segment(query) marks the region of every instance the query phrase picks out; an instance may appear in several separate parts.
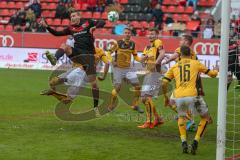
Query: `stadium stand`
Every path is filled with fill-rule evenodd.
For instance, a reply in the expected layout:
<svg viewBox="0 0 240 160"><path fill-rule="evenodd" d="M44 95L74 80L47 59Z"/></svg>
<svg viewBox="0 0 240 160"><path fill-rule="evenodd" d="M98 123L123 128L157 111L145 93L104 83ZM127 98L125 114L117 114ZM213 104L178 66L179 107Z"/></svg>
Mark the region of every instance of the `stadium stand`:
<svg viewBox="0 0 240 160"><path fill-rule="evenodd" d="M124 11L120 14L120 18L118 23L122 23L126 22L127 24L131 24L134 28L138 30L142 28L147 28L154 25L154 18L150 12L145 12L141 5L141 0L119 0L119 3L124 7ZM178 0L163 0L161 5L161 9L164 14L163 19L164 23L166 19L166 14L172 14L172 19L173 17L174 22L180 23L184 23L186 26L186 30L192 31L192 29L199 28L202 30L205 29L200 27L200 25L205 23L197 23L196 20L192 20L191 16L194 14L194 7L190 6L182 6L178 4ZM25 11L29 5L29 0L14 0L9 2L3 1L0 2L0 18L1 29L6 30L13 30L15 25L13 23L13 27L10 28L9 25L8 20L16 14L18 14L19 9L25 7ZM53 27L58 28L63 27L70 23L68 19L54 19L56 13L56 9L58 4L58 0L41 0L41 9L42 11L41 16L45 17L48 23ZM76 10L82 11L82 17L84 18L107 19L107 12L98 12L94 10L90 11L89 10L88 0L75 0L73 5ZM212 7L216 4L216 0L198 0L197 6L199 7L208 8ZM113 27L113 23L107 22L106 28L105 29L109 32ZM163 30L167 28L162 25L163 33L165 35L172 35L172 31ZM204 18L209 17L209 14L204 14L204 12L199 12L200 18ZM155 6L153 4L151 10L153 10ZM26 25L21 24L23 28Z"/></svg>

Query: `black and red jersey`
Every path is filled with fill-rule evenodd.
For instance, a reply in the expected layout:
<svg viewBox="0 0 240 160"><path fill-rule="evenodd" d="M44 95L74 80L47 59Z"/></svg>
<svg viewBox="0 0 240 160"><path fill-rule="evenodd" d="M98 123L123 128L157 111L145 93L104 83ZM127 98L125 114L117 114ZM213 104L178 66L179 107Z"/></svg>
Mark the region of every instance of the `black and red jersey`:
<svg viewBox="0 0 240 160"><path fill-rule="evenodd" d="M52 34L56 36L60 36L71 35L73 36L75 41L74 45L74 49L75 48L83 50L86 50L92 53L94 53L94 39L93 35L91 31L91 28L95 27L100 28L104 26L105 25L105 21L101 20L96 21L91 19L81 19L79 24L77 25L71 25L61 31L57 31L49 27L47 27L47 30Z"/></svg>

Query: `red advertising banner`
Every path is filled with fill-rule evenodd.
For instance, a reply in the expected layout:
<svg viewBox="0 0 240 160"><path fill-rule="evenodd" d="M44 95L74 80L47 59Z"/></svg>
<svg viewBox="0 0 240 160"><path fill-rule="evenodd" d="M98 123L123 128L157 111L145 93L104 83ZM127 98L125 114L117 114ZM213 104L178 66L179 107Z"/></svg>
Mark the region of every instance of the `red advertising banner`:
<svg viewBox="0 0 240 160"><path fill-rule="evenodd" d="M56 37L50 34L46 33L27 33L5 32L1 32L0 30L0 47L11 47L34 48L57 48L59 47L61 43L65 43L66 39L66 37ZM219 55L220 44L219 40L213 39L194 39L193 45L192 46L195 52L196 52L201 55ZM95 37L95 45L98 47L102 48L106 48L107 44L108 43L113 40L117 40L122 38L121 36L100 34L96 35L94 35ZM167 53L171 53L175 51L179 44L179 38L171 38L161 37L159 38L163 41L164 47ZM148 38L146 37L132 37L132 39L136 44L137 50L139 51L143 51L144 47L149 44Z"/></svg>

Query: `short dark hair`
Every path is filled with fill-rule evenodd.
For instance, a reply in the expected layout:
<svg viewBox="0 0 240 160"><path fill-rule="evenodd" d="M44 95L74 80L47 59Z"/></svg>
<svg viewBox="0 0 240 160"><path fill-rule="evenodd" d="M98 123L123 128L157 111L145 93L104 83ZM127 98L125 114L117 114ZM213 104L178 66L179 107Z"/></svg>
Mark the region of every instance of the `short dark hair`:
<svg viewBox="0 0 240 160"><path fill-rule="evenodd" d="M153 31L157 34L159 34L159 30L156 28L149 28L149 31Z"/></svg>
<svg viewBox="0 0 240 160"><path fill-rule="evenodd" d="M182 46L180 49L181 55L184 56L190 56L191 54L191 49L190 48L186 46Z"/></svg>
<svg viewBox="0 0 240 160"><path fill-rule="evenodd" d="M188 41L189 45L192 45L193 41L193 40L192 36L187 34L183 34L182 37L186 40Z"/></svg>

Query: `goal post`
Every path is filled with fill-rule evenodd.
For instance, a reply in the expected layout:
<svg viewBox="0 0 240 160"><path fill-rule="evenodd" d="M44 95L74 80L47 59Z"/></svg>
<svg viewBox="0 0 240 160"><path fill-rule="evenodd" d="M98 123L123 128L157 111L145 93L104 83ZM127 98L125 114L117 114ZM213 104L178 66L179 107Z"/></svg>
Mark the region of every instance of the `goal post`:
<svg viewBox="0 0 240 160"><path fill-rule="evenodd" d="M224 160L225 158L225 153L226 133L226 122L227 102L227 82L228 62L228 55L229 45L230 15L230 5L231 1L229 0L222 0L221 27L221 42L220 47L221 45L220 52L220 59L219 76L218 97L218 110L217 131L217 145L216 156L216 160Z"/></svg>

